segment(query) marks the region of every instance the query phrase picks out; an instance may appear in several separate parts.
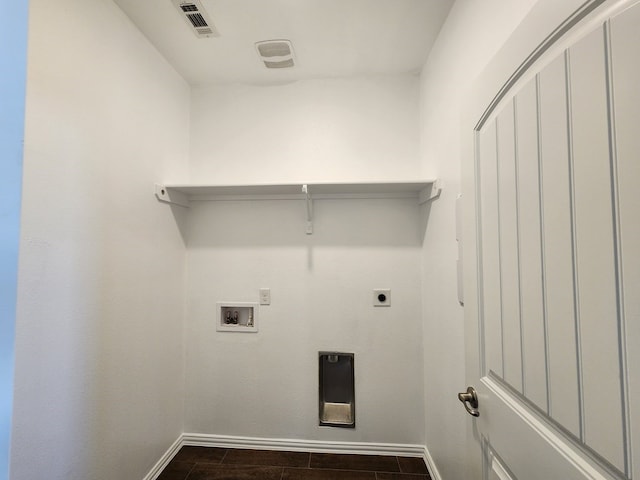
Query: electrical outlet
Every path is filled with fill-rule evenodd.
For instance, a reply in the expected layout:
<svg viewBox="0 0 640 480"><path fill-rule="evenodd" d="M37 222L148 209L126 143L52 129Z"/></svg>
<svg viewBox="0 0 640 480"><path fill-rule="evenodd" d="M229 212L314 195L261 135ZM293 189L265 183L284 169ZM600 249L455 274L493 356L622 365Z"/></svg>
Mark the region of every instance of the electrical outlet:
<svg viewBox="0 0 640 480"><path fill-rule="evenodd" d="M373 307L387 307L391 306L391 289L373 289Z"/></svg>
<svg viewBox="0 0 640 480"><path fill-rule="evenodd" d="M268 288L260 288L259 291L260 305L270 305L271 301L270 289Z"/></svg>

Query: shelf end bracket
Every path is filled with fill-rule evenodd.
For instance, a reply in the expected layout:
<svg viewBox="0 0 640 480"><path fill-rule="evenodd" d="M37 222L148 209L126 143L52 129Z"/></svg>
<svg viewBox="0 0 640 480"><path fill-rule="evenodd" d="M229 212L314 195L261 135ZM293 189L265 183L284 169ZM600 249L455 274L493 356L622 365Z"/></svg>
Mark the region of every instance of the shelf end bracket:
<svg viewBox="0 0 640 480"><path fill-rule="evenodd" d="M419 204L423 204L434 200L438 198L441 194L443 186L441 180L435 180L431 185L426 187L419 192Z"/></svg>
<svg viewBox="0 0 640 480"><path fill-rule="evenodd" d="M181 192L179 192L160 184L155 184L155 195L158 200L162 202L167 203L184 207L189 207L189 203L187 195Z"/></svg>

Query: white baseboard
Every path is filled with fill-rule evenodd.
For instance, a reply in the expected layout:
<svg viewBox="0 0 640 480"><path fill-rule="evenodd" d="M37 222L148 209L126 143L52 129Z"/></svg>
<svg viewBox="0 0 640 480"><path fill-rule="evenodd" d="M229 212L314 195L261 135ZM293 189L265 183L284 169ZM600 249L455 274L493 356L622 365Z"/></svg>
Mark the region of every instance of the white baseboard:
<svg viewBox="0 0 640 480"><path fill-rule="evenodd" d="M423 458L428 469L432 480L443 480L431 455L426 446L423 446Z"/></svg>
<svg viewBox="0 0 640 480"><path fill-rule="evenodd" d="M177 440L173 443L160 459L152 468L148 474L142 480L155 480L169 463L177 453L183 445L183 435L180 435Z"/></svg>
<svg viewBox="0 0 640 480"><path fill-rule="evenodd" d="M193 433L184 433L173 444L156 464L143 480L154 480L168 464L182 446L196 446L245 449L294 451L325 453L375 455L403 456L423 458L431 474L432 480L442 480L431 456L425 446L410 444L393 444L354 442L345 442L306 440L230 436Z"/></svg>
<svg viewBox="0 0 640 480"><path fill-rule="evenodd" d="M182 437L185 445L246 449L299 451L321 453L356 454L365 454L400 456L424 457L424 446L408 444L387 444L327 441L265 438L215 435L186 433Z"/></svg>

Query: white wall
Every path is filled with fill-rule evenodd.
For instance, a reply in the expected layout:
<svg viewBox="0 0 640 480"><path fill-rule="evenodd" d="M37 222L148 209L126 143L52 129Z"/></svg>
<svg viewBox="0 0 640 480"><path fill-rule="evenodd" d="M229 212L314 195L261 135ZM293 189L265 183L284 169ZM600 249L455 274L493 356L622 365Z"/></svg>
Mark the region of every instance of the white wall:
<svg viewBox="0 0 640 480"><path fill-rule="evenodd" d="M416 200L319 200L314 203L315 230L313 236L305 236L306 209L302 200L260 202L202 202L191 208L188 231L189 316L187 351L187 391L186 428L187 432L278 438L406 443L423 443L422 360L419 290L421 226ZM324 79L274 86L227 85L194 90L192 104L191 180L195 183L282 183L302 181L377 181L418 177L418 77L408 75L356 79ZM318 393L317 353L321 350L356 352L356 430L318 427ZM215 301L257 301L260 286L272 288L273 305L261 308L259 334L215 333ZM392 288L393 306L383 310L372 306L372 288Z"/></svg>
<svg viewBox="0 0 640 480"><path fill-rule="evenodd" d="M192 118L190 180L197 183L400 180L436 176L445 180L444 195L431 207L428 230L423 238L424 212L405 200L375 201L375 210L361 200L316 202L316 234L304 236L304 207L298 201L201 203L195 206L184 230L189 243L188 267L187 386L183 392L182 339L184 245L177 225L184 225L183 211L155 203L149 179L185 181L189 123L189 89L109 0L59 1L32 0L23 223L16 352L17 358L12 479L57 478L141 478L182 430L182 400L187 398L185 431L236 435L423 444L425 440L444 479L464 478L466 417L454 394L465 387L462 312L456 301L454 201L459 185L459 116L462 94L535 0L457 1L419 80L411 76L319 80L267 87L231 85L195 90L191 98ZM355 351L358 401L356 431L317 428L317 350ZM242 336L214 332L215 300L256 300L258 287L271 287L274 304L261 309L260 334ZM371 288L392 288L392 308L372 309Z"/></svg>
<svg viewBox="0 0 640 480"><path fill-rule="evenodd" d="M24 126L24 111L26 67L27 19L28 13L27 2L24 0L3 5L4 11L0 18L0 72L11 72L11 75L2 75L0 79L0 174L0 480L8 480L11 421L13 393L15 323L21 190Z"/></svg>
<svg viewBox="0 0 640 480"><path fill-rule="evenodd" d="M195 183L268 183L293 182L402 180L413 179L420 174L418 121L419 115L419 78L411 75L342 79L319 79L271 86L228 85L195 89L192 98L191 180Z"/></svg>
<svg viewBox="0 0 640 480"><path fill-rule="evenodd" d="M188 152L189 88L148 43L111 0L59 1L31 0L23 205L16 346L15 403L11 471L11 480L56 479L141 479L183 431L183 324L185 248L171 209L153 198L153 182L185 175Z"/></svg>
<svg viewBox="0 0 640 480"><path fill-rule="evenodd" d="M305 236L306 212L303 200L201 202L191 207L188 231L189 316L187 350L186 432L286 439L423 444L422 361L420 294L420 250L423 228L416 199L318 200L314 203L314 235ZM355 352L356 430L318 426L318 351ZM272 305L259 308L259 330L258 334L215 332L216 301L258 301L258 288L271 288ZM391 288L392 307L372 307L373 288Z"/></svg>
<svg viewBox="0 0 640 480"><path fill-rule="evenodd" d="M423 69L421 80L421 156L424 175L443 179L445 187L441 198L431 206L423 250L423 297L424 323L426 444L444 480L465 478L468 458L465 448L467 427L470 420L455 394L466 389L463 310L457 303L456 279L455 200L460 190L460 160L461 110L464 98L474 79L483 69L537 0L494 0L479 2L472 0L457 0Z"/></svg>

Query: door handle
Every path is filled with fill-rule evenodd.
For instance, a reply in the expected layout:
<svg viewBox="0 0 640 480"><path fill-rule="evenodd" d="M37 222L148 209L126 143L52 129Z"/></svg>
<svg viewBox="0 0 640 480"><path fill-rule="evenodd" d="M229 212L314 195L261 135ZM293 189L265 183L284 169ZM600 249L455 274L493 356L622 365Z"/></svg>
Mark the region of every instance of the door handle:
<svg viewBox="0 0 640 480"><path fill-rule="evenodd" d="M466 410L469 414L475 417L479 417L478 403L478 399L477 394L475 390L472 386L469 386L466 391L467 392L458 393L458 397L459 401L463 403Z"/></svg>

